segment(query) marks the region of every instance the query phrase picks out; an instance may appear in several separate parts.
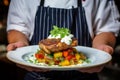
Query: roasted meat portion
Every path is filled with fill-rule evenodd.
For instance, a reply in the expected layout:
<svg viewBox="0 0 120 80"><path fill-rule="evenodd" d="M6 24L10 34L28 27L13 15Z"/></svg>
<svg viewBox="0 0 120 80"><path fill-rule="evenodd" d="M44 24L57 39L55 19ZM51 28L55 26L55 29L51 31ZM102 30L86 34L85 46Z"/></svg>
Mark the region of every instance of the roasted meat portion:
<svg viewBox="0 0 120 80"><path fill-rule="evenodd" d="M78 42L76 38L73 38L72 41L73 42L69 45L65 44L67 43L61 42L61 39L45 39L40 41L39 44L40 49L43 49L46 53L50 54L52 52L56 52L67 49L72 47L77 46Z"/></svg>

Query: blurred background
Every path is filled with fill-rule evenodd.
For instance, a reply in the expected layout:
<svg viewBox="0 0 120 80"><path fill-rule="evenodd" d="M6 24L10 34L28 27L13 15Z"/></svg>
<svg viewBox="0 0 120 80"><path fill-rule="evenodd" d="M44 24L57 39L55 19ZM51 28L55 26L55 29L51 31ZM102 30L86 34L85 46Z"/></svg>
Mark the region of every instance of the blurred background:
<svg viewBox="0 0 120 80"><path fill-rule="evenodd" d="M23 80L24 75L26 72L26 71L16 66L16 64L10 61L6 58L6 53L7 53L6 49L7 43L8 45L7 40L6 28L7 24L6 26L7 19L7 15L9 6L10 0L0 0L0 80ZM120 71L120 33L119 36L117 38L117 42L115 48L114 54L112 55L113 57L110 63L111 64L109 64L106 66L105 67L99 74L100 79L103 80L120 80L120 75L119 77ZM120 0L115 0L117 6L120 13Z"/></svg>

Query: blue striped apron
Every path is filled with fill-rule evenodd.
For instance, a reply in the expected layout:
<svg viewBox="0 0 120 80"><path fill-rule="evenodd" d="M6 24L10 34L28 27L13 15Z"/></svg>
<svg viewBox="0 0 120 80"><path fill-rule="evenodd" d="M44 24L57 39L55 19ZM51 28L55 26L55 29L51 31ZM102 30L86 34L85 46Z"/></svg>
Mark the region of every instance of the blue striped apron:
<svg viewBox="0 0 120 80"><path fill-rule="evenodd" d="M70 29L72 34L74 34L74 36L78 39L79 43L77 44L84 46L91 46L91 38L89 33L87 24L85 14L85 12L81 4L81 2L82 1L78 0L79 4L78 3L78 8L74 8L74 7L71 9L64 9L52 8L48 6L49 7L45 7L43 6L44 4L44 0L43 1L43 3L41 0L40 7L39 5L38 10L36 14L35 21L35 27L33 36L31 42L31 44L36 45L34 44L38 44L39 41L48 37L49 33L49 32L53 27L55 25L59 27L65 27Z"/></svg>
<svg viewBox="0 0 120 80"><path fill-rule="evenodd" d="M91 38L88 30L88 26L86 20L84 8L83 9L81 0L78 0L78 7L76 8L66 9L56 8L52 8L48 6L49 7L44 7L44 0L41 0L40 5L39 7L38 5L38 9L36 13L35 22L35 26L34 33L32 39L30 43L32 45L34 45L38 44L39 41L46 38L49 34L49 32L53 27L55 25L59 27L65 27L70 29L72 34L77 38L79 42L78 44L84 46L91 46ZM71 70L69 71L58 71L42 72L30 72L26 75L25 80L98 80L97 74L96 73L90 74L86 73L82 73L78 71Z"/></svg>

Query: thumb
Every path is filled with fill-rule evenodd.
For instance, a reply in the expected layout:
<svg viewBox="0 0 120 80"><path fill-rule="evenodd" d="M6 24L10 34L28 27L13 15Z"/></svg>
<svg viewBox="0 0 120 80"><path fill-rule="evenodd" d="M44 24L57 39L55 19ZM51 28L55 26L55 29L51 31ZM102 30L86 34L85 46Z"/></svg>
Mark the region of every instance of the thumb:
<svg viewBox="0 0 120 80"><path fill-rule="evenodd" d="M17 48L15 44L9 44L6 49L7 49L7 51L15 50Z"/></svg>
<svg viewBox="0 0 120 80"><path fill-rule="evenodd" d="M112 54L114 50L113 49L111 46L106 45L102 45L96 48L103 51L104 51L108 53Z"/></svg>

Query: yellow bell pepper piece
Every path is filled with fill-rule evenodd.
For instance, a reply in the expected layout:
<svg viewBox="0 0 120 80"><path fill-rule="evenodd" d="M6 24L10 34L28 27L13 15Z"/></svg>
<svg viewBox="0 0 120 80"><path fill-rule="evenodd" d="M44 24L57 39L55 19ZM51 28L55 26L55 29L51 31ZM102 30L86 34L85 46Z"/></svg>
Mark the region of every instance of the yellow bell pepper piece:
<svg viewBox="0 0 120 80"><path fill-rule="evenodd" d="M54 58L57 58L62 57L62 52L58 52L54 53Z"/></svg>
<svg viewBox="0 0 120 80"><path fill-rule="evenodd" d="M76 53L75 56L77 60L79 60L81 56L80 55L79 53Z"/></svg>
<svg viewBox="0 0 120 80"><path fill-rule="evenodd" d="M66 66L70 65L70 62L67 60L65 60L61 62L58 64L61 66Z"/></svg>

